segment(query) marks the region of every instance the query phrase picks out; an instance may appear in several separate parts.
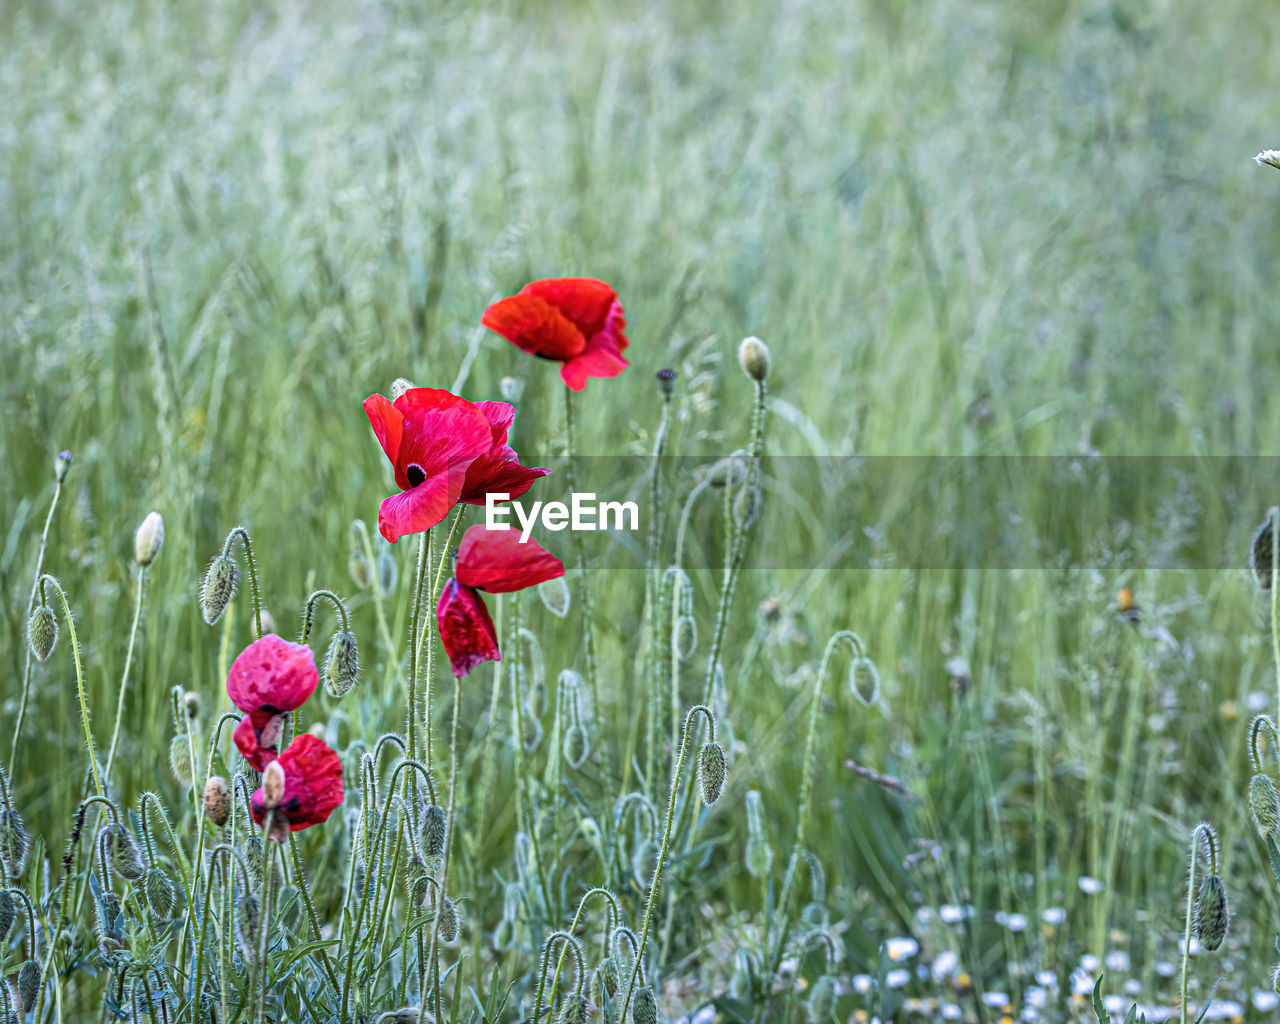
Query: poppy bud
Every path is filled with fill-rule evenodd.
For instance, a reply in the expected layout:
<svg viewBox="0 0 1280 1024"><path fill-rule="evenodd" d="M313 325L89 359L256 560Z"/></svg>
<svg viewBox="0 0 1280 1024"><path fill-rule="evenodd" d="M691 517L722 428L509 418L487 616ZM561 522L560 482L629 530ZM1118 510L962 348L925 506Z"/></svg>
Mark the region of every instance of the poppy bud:
<svg viewBox="0 0 1280 1024"><path fill-rule="evenodd" d="M151 565L160 552L164 538L164 528L162 516L156 511L150 511L135 532L135 559L143 569Z"/></svg>
<svg viewBox="0 0 1280 1024"><path fill-rule="evenodd" d="M748 871L753 877L762 878L769 873L774 855L771 847L762 836L754 836L749 839L746 848L746 864Z"/></svg>
<svg viewBox="0 0 1280 1024"><path fill-rule="evenodd" d="M360 664L357 642L353 633L344 630L335 633L332 639L325 658L323 680L326 691L334 698L341 698L351 691L358 679Z"/></svg>
<svg viewBox="0 0 1280 1024"><path fill-rule="evenodd" d="M529 715L539 720L545 713L548 693L544 680L537 680L530 688L526 702L526 709Z"/></svg>
<svg viewBox="0 0 1280 1024"><path fill-rule="evenodd" d="M673 650L678 660L682 662L688 661L696 651L698 637L696 620L690 615L682 615L676 620L673 638Z"/></svg>
<svg viewBox="0 0 1280 1024"><path fill-rule="evenodd" d="M850 664L848 675L848 685L851 693L862 705L870 707L879 700L880 682L877 668L871 660L865 657L855 657Z"/></svg>
<svg viewBox="0 0 1280 1024"><path fill-rule="evenodd" d="M212 562L205 576L201 591L201 603L202 615L206 624L211 625L217 623L236 594L239 586L240 572L233 559L225 554L216 557Z"/></svg>
<svg viewBox="0 0 1280 1024"><path fill-rule="evenodd" d="M658 382L660 394L664 401L670 399L674 392L675 381L678 375L676 370L669 368L662 368L655 375Z"/></svg>
<svg viewBox="0 0 1280 1024"><path fill-rule="evenodd" d="M40 662L46 660L54 648L58 634L57 621L52 611L47 605L39 604L32 611L27 624L27 637L31 651Z"/></svg>
<svg viewBox="0 0 1280 1024"><path fill-rule="evenodd" d="M18 1000L24 1013L28 1013L34 1009L41 985L41 974L40 967L35 959L28 959L19 970L16 988Z"/></svg>
<svg viewBox="0 0 1280 1024"><path fill-rule="evenodd" d="M632 869L635 880L642 887L648 886L652 880L655 872L659 850L658 844L652 840L646 839L636 844L632 856Z"/></svg>
<svg viewBox="0 0 1280 1024"><path fill-rule="evenodd" d="M199 694L194 691L187 690L183 696L183 701L188 717L193 719L197 717L201 708L201 700Z"/></svg>
<svg viewBox="0 0 1280 1024"><path fill-rule="evenodd" d="M270 810L279 806L285 789L285 777L283 769L278 760L273 760L266 767L263 773L262 784L262 805L264 809Z"/></svg>
<svg viewBox="0 0 1280 1024"><path fill-rule="evenodd" d="M1249 805L1254 824L1262 838L1275 837L1280 830L1280 796L1271 778L1263 774L1255 774L1251 780L1249 787Z"/></svg>
<svg viewBox="0 0 1280 1024"><path fill-rule="evenodd" d="M190 750L186 736L181 734L173 737L169 747L169 759L171 770L176 780L182 785L190 785L193 779L193 768L190 755Z"/></svg>
<svg viewBox="0 0 1280 1024"><path fill-rule="evenodd" d="M176 903L176 895L173 882L161 867L155 866L147 871L144 886L145 897L153 912L158 918L165 919L169 917Z"/></svg>
<svg viewBox="0 0 1280 1024"><path fill-rule="evenodd" d="M229 819L231 808L230 790L226 779L218 776L212 776L207 780L203 793L203 805L206 816L217 826L224 826Z"/></svg>
<svg viewBox="0 0 1280 1024"><path fill-rule="evenodd" d="M261 905L257 896L250 892L241 895L236 908L235 932L244 959L251 961L256 960L258 943L262 925Z"/></svg>
<svg viewBox="0 0 1280 1024"><path fill-rule="evenodd" d="M632 997L632 1024L657 1024L658 1017L656 996L652 988L645 986L637 989Z"/></svg>
<svg viewBox="0 0 1280 1024"><path fill-rule="evenodd" d="M21 874L25 866L30 847L30 837L22 817L12 808L0 812L0 860L9 876L15 878Z"/></svg>
<svg viewBox="0 0 1280 1024"><path fill-rule="evenodd" d="M617 999L621 986L620 972L616 960L612 957L607 957L600 962L593 974L591 982L592 1001L598 1006L602 1006Z"/></svg>
<svg viewBox="0 0 1280 1024"><path fill-rule="evenodd" d="M1249 562L1251 570L1259 587L1268 591L1272 584L1273 539L1272 534L1272 513L1269 509L1267 517L1257 529L1251 542Z"/></svg>
<svg viewBox="0 0 1280 1024"><path fill-rule="evenodd" d="M590 744L588 735L585 728L578 722L566 729L563 745L563 753L566 760L572 768L577 769L584 763L590 753Z"/></svg>
<svg viewBox="0 0 1280 1024"><path fill-rule="evenodd" d="M106 848L108 864L113 871L121 877L130 881L136 881L144 875L145 867L142 851L132 831L122 823L106 828Z"/></svg>
<svg viewBox="0 0 1280 1024"><path fill-rule="evenodd" d="M258 835L252 835L245 838L241 845L241 854L247 866L251 880L252 888L257 889L261 887L263 879L263 841Z"/></svg>
<svg viewBox="0 0 1280 1024"><path fill-rule="evenodd" d="M74 460L70 451L65 450L57 454L55 461L55 475L56 481L60 484L64 481L71 465Z"/></svg>
<svg viewBox="0 0 1280 1024"><path fill-rule="evenodd" d="M273 615L265 608L259 609L261 621L262 633L264 635L276 633L276 626Z"/></svg>
<svg viewBox="0 0 1280 1024"><path fill-rule="evenodd" d="M754 484L747 484L740 489L734 501L733 508L734 520L739 530L744 530L754 522L759 511L761 500L761 493L759 487Z"/></svg>
<svg viewBox="0 0 1280 1024"><path fill-rule="evenodd" d="M402 377L397 377L391 384L389 389L391 398L393 402L400 398L403 394L414 388L414 384L406 378Z"/></svg>
<svg viewBox="0 0 1280 1024"><path fill-rule="evenodd" d="M504 376L499 381L500 394L503 400L513 404L518 402L524 390L524 382L516 377Z"/></svg>
<svg viewBox="0 0 1280 1024"><path fill-rule="evenodd" d="M758 338L750 335L741 342L738 352L738 360L744 372L748 377L757 382L764 382L769 374L771 366L770 352L765 343Z"/></svg>
<svg viewBox="0 0 1280 1024"><path fill-rule="evenodd" d="M387 1011L375 1018L375 1024L422 1024L423 1020L428 1020L430 1016L424 1016L420 1007L413 1006L391 1011Z"/></svg>
<svg viewBox="0 0 1280 1024"><path fill-rule="evenodd" d="M556 1024L585 1024L589 1016L589 1007L586 997L578 993L571 993L564 998L556 1018Z"/></svg>
<svg viewBox="0 0 1280 1024"><path fill-rule="evenodd" d="M544 606L554 615L559 618L565 618L570 610L571 602L571 595L564 576L560 576L544 582L537 586L537 592Z"/></svg>
<svg viewBox="0 0 1280 1024"><path fill-rule="evenodd" d="M1227 933L1230 915L1227 894L1220 875L1214 874L1203 877L1195 901L1193 919L1193 932L1202 949L1212 953L1220 948Z"/></svg>
<svg viewBox="0 0 1280 1024"><path fill-rule="evenodd" d="M834 1010L836 994L835 987L835 980L831 976L823 975L816 981L807 1003L807 1015L811 1024L824 1024L831 1016Z"/></svg>
<svg viewBox="0 0 1280 1024"><path fill-rule="evenodd" d="M447 835L447 817L443 808L437 804L431 804L425 809L420 830L420 839L423 855L429 859L442 857Z"/></svg>
<svg viewBox="0 0 1280 1024"><path fill-rule="evenodd" d="M460 930L460 917L455 903L446 896L441 898L439 910L439 937L446 945L450 945L457 940Z"/></svg>
<svg viewBox="0 0 1280 1024"><path fill-rule="evenodd" d="M349 557L348 567L351 578L359 590L363 590L368 588L371 582L371 574L368 561L363 551L353 549Z"/></svg>
<svg viewBox="0 0 1280 1024"><path fill-rule="evenodd" d="M16 916L15 899L9 889L0 889L0 944L6 940Z"/></svg>
<svg viewBox="0 0 1280 1024"><path fill-rule="evenodd" d="M377 565L379 594L384 597L391 595L395 590L398 582L398 569L395 560L389 552L383 551L378 557Z"/></svg>
<svg viewBox="0 0 1280 1024"><path fill-rule="evenodd" d="M710 741L703 746L700 757L700 771L699 776L701 795L704 803L709 807L715 804L721 796L727 773L725 753L721 745L715 741Z"/></svg>
<svg viewBox="0 0 1280 1024"><path fill-rule="evenodd" d="M413 907L421 906L426 896L428 880L428 872L423 858L415 853L410 859L406 868L406 888L408 901Z"/></svg>

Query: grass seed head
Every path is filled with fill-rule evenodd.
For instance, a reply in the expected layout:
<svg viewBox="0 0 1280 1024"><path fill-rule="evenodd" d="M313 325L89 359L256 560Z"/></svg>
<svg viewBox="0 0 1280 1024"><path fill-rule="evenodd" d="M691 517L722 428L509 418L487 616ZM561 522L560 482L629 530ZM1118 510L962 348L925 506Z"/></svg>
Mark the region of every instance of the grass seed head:
<svg viewBox="0 0 1280 1024"><path fill-rule="evenodd" d="M223 554L217 556L212 562L205 576L200 594L202 615L206 624L212 625L218 622L238 590L240 579L240 572L235 562L230 556Z"/></svg>
<svg viewBox="0 0 1280 1024"><path fill-rule="evenodd" d="M173 736L168 749L170 767L175 778L181 785L186 786L191 784L193 780L193 768L188 740L185 735L180 734Z"/></svg>
<svg viewBox="0 0 1280 1024"><path fill-rule="evenodd" d="M1280 796L1272 779L1265 774L1254 774L1249 786L1249 804L1252 818L1261 838L1275 837L1280 830Z"/></svg>
<svg viewBox="0 0 1280 1024"><path fill-rule="evenodd" d="M769 374L771 366L771 356L768 348L762 340L750 335L741 342L738 352L738 360L745 374L751 379L759 383L765 381Z"/></svg>
<svg viewBox="0 0 1280 1024"><path fill-rule="evenodd" d="M556 1024L585 1024L589 1017L589 1005L586 997L578 993L571 993L562 1000L556 1019Z"/></svg>
<svg viewBox="0 0 1280 1024"><path fill-rule="evenodd" d="M632 1024L657 1024L658 1016L656 996L652 988L644 986L637 989L632 998L631 1014Z"/></svg>
<svg viewBox="0 0 1280 1024"><path fill-rule="evenodd" d="M230 818L231 805L230 788L226 779L218 776L212 776L207 780L203 793L203 807L206 815L216 826L224 826Z"/></svg>
<svg viewBox="0 0 1280 1024"><path fill-rule="evenodd" d="M9 876L15 878L22 874L30 849L30 835L21 816L12 807L0 812L0 861Z"/></svg>
<svg viewBox="0 0 1280 1024"><path fill-rule="evenodd" d="M727 775L727 763L723 747L717 741L709 741L702 747L699 764L699 780L702 800L709 807L714 805L722 794Z"/></svg>
<svg viewBox="0 0 1280 1024"><path fill-rule="evenodd" d="M47 605L39 604L32 611L27 624L27 637L30 648L37 660L42 661L47 659L55 647L58 635L58 626L53 612Z"/></svg>
<svg viewBox="0 0 1280 1024"><path fill-rule="evenodd" d="M343 630L335 633L328 648L323 667L323 681L326 692L334 698L344 697L356 684L359 678L360 662L357 640L353 633Z"/></svg>
<svg viewBox="0 0 1280 1024"><path fill-rule="evenodd" d="M140 567L146 568L152 564L162 548L164 537L163 519L158 511L150 511L135 532L135 558Z"/></svg>
<svg viewBox="0 0 1280 1024"><path fill-rule="evenodd" d="M1203 950L1213 952L1221 947L1228 931L1230 915L1227 893L1221 877L1215 873L1204 877L1200 884L1194 905L1193 933Z"/></svg>

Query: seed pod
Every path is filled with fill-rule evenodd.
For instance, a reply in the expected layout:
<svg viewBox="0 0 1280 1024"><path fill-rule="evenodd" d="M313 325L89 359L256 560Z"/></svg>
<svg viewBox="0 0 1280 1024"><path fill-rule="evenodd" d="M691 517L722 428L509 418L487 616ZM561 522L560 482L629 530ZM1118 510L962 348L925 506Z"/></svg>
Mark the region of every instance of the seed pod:
<svg viewBox="0 0 1280 1024"><path fill-rule="evenodd" d="M147 871L144 886L144 890L147 901L156 917L167 920L175 906L177 899L173 881L161 867L155 866Z"/></svg>
<svg viewBox="0 0 1280 1024"><path fill-rule="evenodd" d="M258 897L252 893L243 893L236 906L235 925L236 938L245 959L251 961L256 960L257 956L258 941L261 933L262 922L261 907Z"/></svg>
<svg viewBox="0 0 1280 1024"><path fill-rule="evenodd" d="M411 906L421 906L426 897L428 881L428 873L426 865L422 857L415 853L410 859L406 867L406 881L407 897Z"/></svg>
<svg viewBox="0 0 1280 1024"><path fill-rule="evenodd" d="M224 826L229 819L231 810L230 789L226 779L218 776L212 776L207 780L203 793L203 807L206 815L216 826Z"/></svg>
<svg viewBox="0 0 1280 1024"><path fill-rule="evenodd" d="M448 830L448 821L444 809L437 804L429 804L424 811L420 828L420 843L424 857L430 859L442 857Z"/></svg>
<svg viewBox="0 0 1280 1024"><path fill-rule="evenodd" d="M749 839L746 848L746 865L749 873L756 878L763 878L768 874L772 863L773 853L771 846L759 834Z"/></svg>
<svg viewBox="0 0 1280 1024"><path fill-rule="evenodd" d="M27 636L29 647L39 662L46 660L54 648L58 637L58 629L57 622L52 610L46 604L38 604L32 611L27 624Z"/></svg>
<svg viewBox="0 0 1280 1024"><path fill-rule="evenodd" d="M240 573L235 561L229 556L224 554L216 557L212 562L205 576L201 592L201 607L204 620L209 626L217 623L238 591L240 579Z"/></svg>
<svg viewBox="0 0 1280 1024"><path fill-rule="evenodd" d="M688 661L696 651L698 640L698 634L696 621L692 615L681 615L676 620L673 633L673 651L678 660L682 662Z"/></svg>
<svg viewBox="0 0 1280 1024"><path fill-rule="evenodd" d="M669 368L663 368L656 372L655 376L658 383L660 394L664 401L670 399L674 393L675 381L678 375L676 370Z"/></svg>
<svg viewBox="0 0 1280 1024"><path fill-rule="evenodd" d="M378 588L380 596L387 597L395 591L398 580L398 569L395 560L389 552L384 551L379 554L377 562Z"/></svg>
<svg viewBox="0 0 1280 1024"><path fill-rule="evenodd" d="M555 616L559 618L565 618L570 610L571 602L570 592L566 581L563 575L543 582L537 586L537 592L544 606Z"/></svg>
<svg viewBox="0 0 1280 1024"><path fill-rule="evenodd" d="M568 995L562 1000L556 1019L556 1024L585 1024L589 1016L589 1005L585 996L575 992Z"/></svg>
<svg viewBox="0 0 1280 1024"><path fill-rule="evenodd" d="M0 812L0 862L9 876L15 878L21 875L25 867L30 848L30 836L22 817L14 810L10 808Z"/></svg>
<svg viewBox="0 0 1280 1024"><path fill-rule="evenodd" d="M824 1024L831 1016L835 1007L836 990L835 979L827 975L822 975L815 983L807 1003L807 1014L810 1024Z"/></svg>
<svg viewBox="0 0 1280 1024"><path fill-rule="evenodd" d="M23 1011L27 1013L34 1009L36 1001L41 985L41 968L35 959L29 959L24 963L19 972L17 982L17 995Z"/></svg>
<svg viewBox="0 0 1280 1024"><path fill-rule="evenodd" d="M633 995L631 1012L632 1024L657 1024L658 1017L656 996L652 988L645 986L637 989Z"/></svg>
<svg viewBox="0 0 1280 1024"><path fill-rule="evenodd" d="M632 856L632 869L635 880L641 887L647 887L653 878L659 852L659 845L652 840L646 839L636 844Z"/></svg>
<svg viewBox="0 0 1280 1024"><path fill-rule="evenodd" d="M360 664L357 642L354 634L348 631L339 631L334 634L328 649L324 663L323 680L326 691L334 698L341 698L351 691L358 680Z"/></svg>
<svg viewBox="0 0 1280 1024"><path fill-rule="evenodd" d="M262 803L264 809L273 809L279 806L283 797L286 781L283 768L278 760L272 760L263 771L262 784L263 798Z"/></svg>
<svg viewBox="0 0 1280 1024"><path fill-rule="evenodd" d="M1252 818L1261 838L1275 837L1280 830L1280 796L1272 779L1265 774L1254 774L1249 786L1249 804Z"/></svg>
<svg viewBox="0 0 1280 1024"><path fill-rule="evenodd" d="M169 761L172 773L177 781L183 786L190 785L193 780L193 768L189 744L186 736L180 734L174 736L169 746Z"/></svg>
<svg viewBox="0 0 1280 1024"><path fill-rule="evenodd" d="M1250 549L1249 565L1258 585L1262 590L1270 590L1272 583L1273 556L1272 515L1270 509L1267 517L1255 532Z"/></svg>
<svg viewBox="0 0 1280 1024"><path fill-rule="evenodd" d="M718 742L710 741L703 746L700 756L699 780L702 799L707 806L712 806L718 801L722 793L727 774L727 766L724 750Z"/></svg>
<svg viewBox="0 0 1280 1024"><path fill-rule="evenodd" d="M135 559L142 568L150 566L160 552L164 539L164 528L162 516L157 511L151 511L144 519L135 532Z"/></svg>
<svg viewBox="0 0 1280 1024"><path fill-rule="evenodd" d="M771 366L771 359L768 347L757 337L749 336L741 342L738 352L738 360L744 372L748 377L757 382L764 382L769 374Z"/></svg>
<svg viewBox="0 0 1280 1024"><path fill-rule="evenodd" d="M105 838L108 866L119 876L130 881L136 881L144 876L145 864L142 851L132 831L123 824L111 825L106 829Z"/></svg>
<svg viewBox="0 0 1280 1024"><path fill-rule="evenodd" d="M581 724L575 723L566 731L563 746L563 752L566 760L572 768L577 769L585 762L590 750L590 745L588 735L585 729Z"/></svg>
<svg viewBox="0 0 1280 1024"><path fill-rule="evenodd" d="M15 898L9 889L0 889L0 944L5 941L16 917L17 910Z"/></svg>
<svg viewBox="0 0 1280 1024"><path fill-rule="evenodd" d="M880 692L880 680L875 664L868 658L859 656L853 659L849 665L848 684L851 693L862 705L870 707L878 701Z"/></svg>
<svg viewBox="0 0 1280 1024"><path fill-rule="evenodd" d="M1195 901L1193 919L1193 933L1202 948L1208 952L1214 952L1222 945L1228 930L1230 914L1226 890L1220 875L1214 874L1203 877Z"/></svg>
<svg viewBox="0 0 1280 1024"><path fill-rule="evenodd" d="M460 930L460 917L455 903L446 896L441 899L439 910L439 921L438 925L440 939L447 945L454 943L458 938Z"/></svg>

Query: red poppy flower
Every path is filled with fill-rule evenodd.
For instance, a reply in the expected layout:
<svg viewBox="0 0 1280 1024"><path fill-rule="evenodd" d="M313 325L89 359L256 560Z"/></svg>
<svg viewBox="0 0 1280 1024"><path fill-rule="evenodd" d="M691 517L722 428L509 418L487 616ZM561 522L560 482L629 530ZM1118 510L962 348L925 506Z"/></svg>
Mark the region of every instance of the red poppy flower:
<svg viewBox="0 0 1280 1024"><path fill-rule="evenodd" d="M488 453L479 457L468 466L460 500L472 505L485 505L488 493L506 493L512 500L526 493L536 479L546 476L551 470L521 466L515 451L506 441L514 419L515 408L507 403L483 401L475 404L488 421L491 432L491 443Z"/></svg>
<svg viewBox="0 0 1280 1024"><path fill-rule="evenodd" d="M502 593L515 591L564 575L563 563L534 541L520 542L517 530L489 530L478 524L467 530L460 548L454 577L445 583L437 607L437 618L442 642L456 678L461 678L483 662L502 660L493 623L479 591Z"/></svg>
<svg viewBox="0 0 1280 1024"><path fill-rule="evenodd" d="M617 377L629 364L621 353L630 344L624 333L625 319L622 307L613 288L603 281L586 277L572 277L540 280L529 283L516 294L488 306L481 323L527 353L560 362L562 380L571 390L582 391L590 377Z"/></svg>
<svg viewBox="0 0 1280 1024"><path fill-rule="evenodd" d="M324 822L343 801L342 765L338 755L322 740L310 733L302 733L294 738L287 750L278 758L285 780L281 801L274 809L273 819L287 821L288 831L296 831ZM264 790L259 787L250 798L254 821L261 825L265 819ZM283 840L283 829L278 836L274 828L270 838Z"/></svg>
<svg viewBox="0 0 1280 1024"><path fill-rule="evenodd" d="M267 634L246 647L234 661L227 678L227 692L233 704L246 714L233 734L234 741L244 756L260 770L276 756L276 745L287 713L300 707L313 693L318 683L318 674L311 649L304 645L289 642L274 634Z"/></svg>

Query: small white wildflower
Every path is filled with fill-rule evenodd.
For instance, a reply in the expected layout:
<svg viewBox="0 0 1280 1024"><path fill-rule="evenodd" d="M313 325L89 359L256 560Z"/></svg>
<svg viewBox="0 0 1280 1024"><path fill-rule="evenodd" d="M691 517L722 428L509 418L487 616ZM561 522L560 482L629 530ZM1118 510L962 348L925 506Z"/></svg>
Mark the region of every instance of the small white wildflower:
<svg viewBox="0 0 1280 1024"><path fill-rule="evenodd" d="M1094 984L1094 979L1085 969L1078 969L1072 972L1071 979L1072 993L1078 995L1085 995L1092 992Z"/></svg>
<svg viewBox="0 0 1280 1024"><path fill-rule="evenodd" d="M885 976L885 983L888 988L893 989L900 988L906 985L910 980L910 972L904 969L896 969L888 972Z"/></svg>
<svg viewBox="0 0 1280 1024"><path fill-rule="evenodd" d="M1054 972L1047 970L1043 970L1036 973L1036 980L1040 985L1051 989L1057 987L1057 977Z"/></svg>
<svg viewBox="0 0 1280 1024"><path fill-rule="evenodd" d="M1034 1006L1025 1006L1021 1012L1020 1016L1023 1021L1032 1022L1038 1020L1039 1016L1039 1012Z"/></svg>
<svg viewBox="0 0 1280 1024"><path fill-rule="evenodd" d="M1048 996L1044 988L1039 986L1032 986L1026 990L1025 996L1025 1000L1028 1005L1033 1008L1041 1009L1047 1007Z"/></svg>
<svg viewBox="0 0 1280 1024"><path fill-rule="evenodd" d="M1007 993L996 991L989 991L983 994L982 999L985 1005L995 1008L1002 1007L1009 1004L1010 999Z"/></svg>
<svg viewBox="0 0 1280 1024"><path fill-rule="evenodd" d="M1104 887L1103 883L1098 879L1088 876L1080 876L1078 883L1079 888L1085 893L1089 895L1093 895L1101 892Z"/></svg>
<svg viewBox="0 0 1280 1024"><path fill-rule="evenodd" d="M1066 912L1064 908L1058 907L1045 908L1041 915L1044 922L1051 925L1056 925L1060 924L1065 920Z"/></svg>
<svg viewBox="0 0 1280 1024"><path fill-rule="evenodd" d="M1158 961L1155 965L1155 971L1162 977L1172 977L1176 972L1176 968L1175 964L1169 961Z"/></svg>
<svg viewBox="0 0 1280 1024"><path fill-rule="evenodd" d="M1269 706L1271 695L1262 692L1254 691L1249 694L1247 700L1247 706L1251 712L1258 712L1264 710Z"/></svg>
<svg viewBox="0 0 1280 1024"><path fill-rule="evenodd" d="M1128 953L1122 950L1114 950L1107 954L1105 961L1106 965L1111 971L1119 972L1128 971L1130 964L1130 959Z"/></svg>
<svg viewBox="0 0 1280 1024"><path fill-rule="evenodd" d="M886 953L890 960L895 962L915 956L919 950L918 942L914 938L908 937L889 938L885 944Z"/></svg>
<svg viewBox="0 0 1280 1024"><path fill-rule="evenodd" d="M948 950L938 954L932 965L932 971L935 978L941 979L951 976L957 969L959 963L957 953Z"/></svg>
<svg viewBox="0 0 1280 1024"><path fill-rule="evenodd" d="M1125 981L1122 987L1122 991L1129 996L1135 996L1140 993L1142 987L1141 983L1138 979L1130 978Z"/></svg>
<svg viewBox="0 0 1280 1024"><path fill-rule="evenodd" d="M872 985L872 978L866 974L858 974L853 977L853 987L855 992L859 994L865 994L871 991Z"/></svg>
<svg viewBox="0 0 1280 1024"><path fill-rule="evenodd" d="M1007 927L1014 932L1020 932L1025 931L1028 922L1026 915L1019 913L1008 914L1007 923Z"/></svg>
<svg viewBox="0 0 1280 1024"><path fill-rule="evenodd" d="M953 905L944 905L938 909L940 918L945 924L956 924L963 920L964 912L961 907Z"/></svg>
<svg viewBox="0 0 1280 1024"><path fill-rule="evenodd" d="M1280 1003L1280 995L1272 991L1264 990L1255 990L1252 995L1251 1000L1253 1007L1261 1012L1267 1012L1275 1009Z"/></svg>
<svg viewBox="0 0 1280 1024"><path fill-rule="evenodd" d="M963 1016L962 1010L958 1005L951 1003L947 1003L942 1006L941 1011L941 1016L946 1020L961 1020Z"/></svg>
<svg viewBox="0 0 1280 1024"><path fill-rule="evenodd" d="M1104 997L1103 1001L1104 1007L1109 1013L1116 1014L1120 1014L1124 1012L1125 1006L1123 998L1115 993Z"/></svg>
<svg viewBox="0 0 1280 1024"><path fill-rule="evenodd" d="M1089 972L1095 972L1101 964L1100 958L1092 954L1086 953L1081 956L1080 963L1080 967Z"/></svg>
<svg viewBox="0 0 1280 1024"><path fill-rule="evenodd" d="M1280 151L1269 149L1259 153L1254 157L1256 164L1260 166L1265 165L1280 169Z"/></svg>

